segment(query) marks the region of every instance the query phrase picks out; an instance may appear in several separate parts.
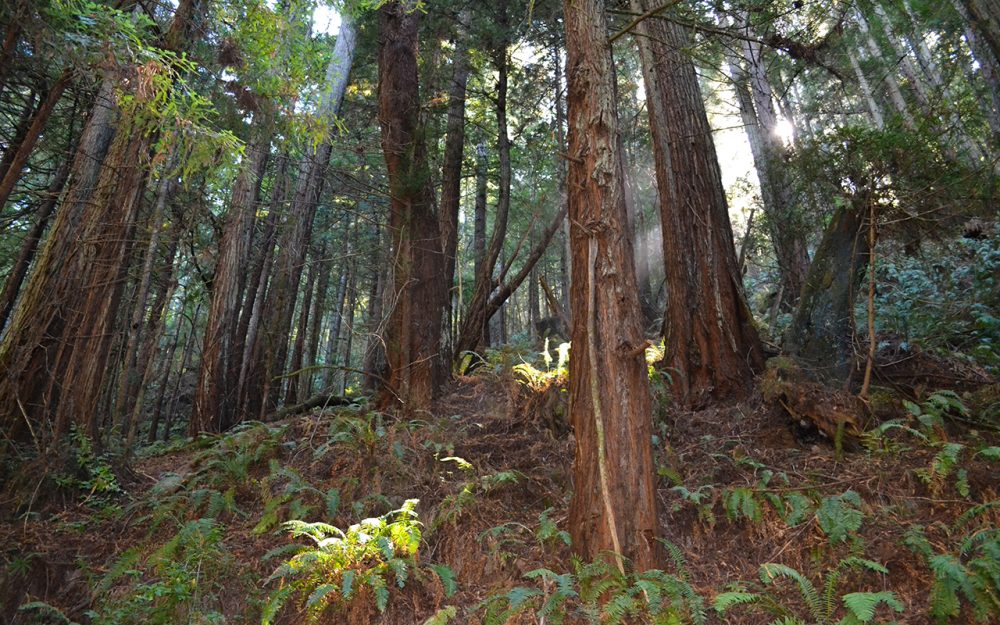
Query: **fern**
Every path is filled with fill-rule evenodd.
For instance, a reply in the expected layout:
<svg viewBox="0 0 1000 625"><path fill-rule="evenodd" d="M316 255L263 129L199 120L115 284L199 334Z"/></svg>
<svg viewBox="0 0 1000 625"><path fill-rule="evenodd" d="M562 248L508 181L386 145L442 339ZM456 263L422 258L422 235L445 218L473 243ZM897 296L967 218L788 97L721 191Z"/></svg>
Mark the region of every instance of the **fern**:
<svg viewBox="0 0 1000 625"><path fill-rule="evenodd" d="M390 577L396 587L403 588L415 572L419 572L417 554L421 541L420 525L415 508L418 500L407 500L402 507L383 516L365 519L344 530L322 522L287 521L283 526L294 538L309 538L314 545L297 548L295 554L279 566L265 582L282 581L268 599L262 619L264 625L272 623L281 607L295 595L307 597L301 605L308 620L315 621L329 608L352 600L364 586L370 589L377 609L382 613L387 609L390 596ZM453 571L444 565L429 567L440 579L448 596L452 595L457 587Z"/></svg>
<svg viewBox="0 0 1000 625"><path fill-rule="evenodd" d="M849 557L840 561L837 566L827 572L822 581L822 594L809 578L792 567L776 563L764 563L759 570L760 585L752 592L743 587L717 595L713 603L714 609L721 615L734 606L757 605L777 618L771 623L800 623L811 622L820 625L830 625L835 622L839 625L857 625L871 622L877 606L884 604L899 612L903 608L893 592L885 591L876 593L858 592L844 594L840 598L846 614L840 621L833 620L840 609L837 594L845 569L858 568L883 574L887 573L885 567L876 562L858 557ZM808 618L803 619L782 603L779 597L769 590L781 578L789 579L795 583L808 613Z"/></svg>
<svg viewBox="0 0 1000 625"><path fill-rule="evenodd" d="M446 625L457 616L457 608L454 606L447 606L436 611L435 614L425 621L424 621L423 625Z"/></svg>
<svg viewBox="0 0 1000 625"><path fill-rule="evenodd" d="M863 513L860 509L862 504L861 498L854 490L848 490L840 495L824 498L821 502L816 514L821 528L833 545L845 541L860 528L864 517Z"/></svg>

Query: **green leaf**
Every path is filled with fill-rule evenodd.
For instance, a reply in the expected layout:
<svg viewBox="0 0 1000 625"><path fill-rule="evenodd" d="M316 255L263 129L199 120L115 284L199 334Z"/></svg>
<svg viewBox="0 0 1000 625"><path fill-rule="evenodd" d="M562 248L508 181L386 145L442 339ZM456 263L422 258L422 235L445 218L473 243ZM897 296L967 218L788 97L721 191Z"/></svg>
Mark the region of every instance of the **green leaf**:
<svg viewBox="0 0 1000 625"><path fill-rule="evenodd" d="M990 446L982 449L978 451L976 455L984 458L988 460L995 461L1000 460L1000 446Z"/></svg>
<svg viewBox="0 0 1000 625"><path fill-rule="evenodd" d="M425 621L422 625L447 625L457 614L457 608L454 606L447 606L447 607L439 609L435 614Z"/></svg>
<svg viewBox="0 0 1000 625"><path fill-rule="evenodd" d="M721 614L734 605L748 604L755 603L761 600L762 596L756 593L742 592L724 592L717 595L713 603L713 608Z"/></svg>
<svg viewBox="0 0 1000 625"><path fill-rule="evenodd" d="M843 595L842 600L846 608L862 623L867 623L874 618L877 606L883 603L898 612L902 612L904 607L892 591L882 591L873 593L865 592L850 593Z"/></svg>
<svg viewBox="0 0 1000 625"><path fill-rule="evenodd" d="M356 576L356 572L353 570L348 570L343 572L341 594L345 599L349 599L352 595L353 591L353 586Z"/></svg>
<svg viewBox="0 0 1000 625"><path fill-rule="evenodd" d="M337 590L337 586L333 584L322 584L315 589L310 595L307 600L306 605L307 608L315 608L323 601L326 595L333 591Z"/></svg>
<svg viewBox="0 0 1000 625"><path fill-rule="evenodd" d="M511 609L516 610L528 602L529 600L542 594L539 590L533 588L521 587L516 587L507 592L506 596Z"/></svg>
<svg viewBox="0 0 1000 625"><path fill-rule="evenodd" d="M441 564L430 565L431 568L441 581L447 597L453 596L457 590L457 582L455 573L449 566Z"/></svg>
<svg viewBox="0 0 1000 625"><path fill-rule="evenodd" d="M849 490L843 494L823 499L817 512L817 517L821 528L833 545L847 540L848 536L857 531L861 526L864 514L858 509L862 503L860 497L856 492Z"/></svg>

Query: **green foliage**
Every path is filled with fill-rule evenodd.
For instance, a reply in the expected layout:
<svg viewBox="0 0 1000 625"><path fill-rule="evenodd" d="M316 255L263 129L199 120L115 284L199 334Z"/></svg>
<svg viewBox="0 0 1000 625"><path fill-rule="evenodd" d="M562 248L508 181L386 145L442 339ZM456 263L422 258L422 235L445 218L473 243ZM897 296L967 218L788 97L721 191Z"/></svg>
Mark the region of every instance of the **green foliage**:
<svg viewBox="0 0 1000 625"><path fill-rule="evenodd" d="M821 502L816 514L820 526L832 545L847 541L861 526L864 516L861 510L862 502L861 497L851 489L839 495L824 498Z"/></svg>
<svg viewBox="0 0 1000 625"><path fill-rule="evenodd" d="M127 550L97 584L95 594L104 599L97 609L87 615L94 621L106 625L172 625L176 623L220 623L224 621L216 593L225 579L230 578L231 558L223 543L223 528L212 519L203 518L190 521L183 525L177 533L143 561L138 549ZM122 586L122 580L127 580L128 593L123 597L108 595L108 590L113 586Z"/></svg>
<svg viewBox="0 0 1000 625"><path fill-rule="evenodd" d="M388 432L384 425L382 412L369 412L359 416L345 413L339 414L330 422L326 440L314 450L313 454L316 459L323 457L338 445L342 445L348 449L365 452L370 455L374 454L376 449L386 437Z"/></svg>
<svg viewBox="0 0 1000 625"><path fill-rule="evenodd" d="M300 605L310 621L316 621L327 609L349 602L366 590L373 596L376 608L382 613L387 609L392 583L402 589L412 574L421 575L417 555L421 540L420 524L415 509L418 500L406 500L402 507L383 516L365 519L344 531L322 522L310 523L296 520L285 522L284 528L296 538L306 537L312 540L312 546L301 546L293 556L275 570L265 583L280 580L278 588L270 595L263 612L262 623L266 625L273 622L279 610L293 596L306 597ZM427 569L438 576L449 596L457 589L453 572L442 564Z"/></svg>
<svg viewBox="0 0 1000 625"><path fill-rule="evenodd" d="M957 549L953 551L940 551L927 539L923 526L917 525L909 530L904 541L909 548L922 557L931 570L934 578L929 599L929 612L941 623L960 616L962 609L962 599L968 602L969 610L976 620L984 622L1000 617L1000 530L994 527L972 531L958 537ZM977 515L1000 505L997 501L974 507L959 519L948 532L954 536Z"/></svg>
<svg viewBox="0 0 1000 625"><path fill-rule="evenodd" d="M734 606L755 604L776 618L772 623L814 623L818 625L856 625L873 622L878 605L885 605L896 612L903 612L903 605L891 591L869 592L851 592L838 596L839 587L845 572L851 569L865 570L887 575L885 567L873 561L857 557L849 557L840 561L836 567L827 571L819 588L805 575L791 567L776 563L764 563L759 570L760 584L752 585L752 591L745 588L721 593L714 599L713 606L720 616ZM795 609L783 603L780 596L769 589L781 579L787 579L794 582L807 613L804 617L797 614ZM839 613L844 615L838 620Z"/></svg>
<svg viewBox="0 0 1000 625"><path fill-rule="evenodd" d="M959 239L932 254L884 259L878 264L877 329L878 333L902 337L904 348L909 348L911 343L918 343L922 348L934 350L950 357L959 352L967 354L994 373L1000 370L1000 318L996 315L1000 306L996 276L1000 274L1000 247L996 236L986 236L981 240Z"/></svg>
<svg viewBox="0 0 1000 625"><path fill-rule="evenodd" d="M525 578L535 581L540 587L515 587L504 593L490 596L481 605L485 625L498 625L521 613L531 611L541 620L557 625L569 618L582 618L587 623L614 625L638 619L657 625L706 622L703 599L690 584L679 550L670 549L678 569L677 575L655 569L639 573L622 574L612 560L600 558L588 563L574 558L572 573L558 573L542 568L525 573Z"/></svg>
<svg viewBox="0 0 1000 625"><path fill-rule="evenodd" d="M967 469L962 467L962 456L966 449L966 444L948 441L945 435L945 420L949 418L969 419L970 412L960 397L952 391L942 390L931 394L920 404L908 401L902 402L916 424L912 428L901 420L891 420L881 424L866 435L865 443L871 450L901 451L904 447L889 440L887 433L895 430L912 436L919 444L936 451L929 466L915 470L916 474L932 493L940 494L951 475L955 475L954 486L960 497L970 496ZM993 447L986 447L973 454L971 458L981 457L985 460L992 460L1000 456Z"/></svg>
<svg viewBox="0 0 1000 625"><path fill-rule="evenodd" d="M103 506L108 505L113 498L123 493L111 463L111 458L107 453L97 454L91 439L73 424L70 434L70 453L73 458L73 472L55 474L54 479L58 486L84 493L83 498L84 503L93 503Z"/></svg>
<svg viewBox="0 0 1000 625"><path fill-rule="evenodd" d="M54 623L60 625L80 625L69 619L63 611L43 601L34 601L23 604L17 608L18 613L24 615L27 620L27 625L45 625Z"/></svg>
<svg viewBox="0 0 1000 625"><path fill-rule="evenodd" d="M326 517L332 517L337 513L340 502L339 489L333 488L323 491L315 487L293 469L283 466L275 459L271 459L269 475L261 481L261 491L264 508L261 518L254 528L254 533L262 534L272 529L284 518L301 518L311 515L318 505L323 505Z"/></svg>
<svg viewBox="0 0 1000 625"><path fill-rule="evenodd" d="M557 356L556 367L552 367L553 358L549 350L550 339L546 337L544 343L543 351L539 354L543 360L546 369L541 370L529 363L523 362L512 367L513 372L518 376L521 383L535 391L544 391L553 383L564 384L568 376L568 370L570 343L566 342L562 343L556 348Z"/></svg>

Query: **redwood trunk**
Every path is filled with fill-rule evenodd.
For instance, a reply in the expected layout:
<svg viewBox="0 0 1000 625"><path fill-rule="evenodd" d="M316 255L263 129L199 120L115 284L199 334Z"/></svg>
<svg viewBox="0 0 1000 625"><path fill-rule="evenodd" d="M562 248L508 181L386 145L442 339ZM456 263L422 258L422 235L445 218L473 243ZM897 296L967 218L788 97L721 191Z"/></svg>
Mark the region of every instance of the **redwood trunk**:
<svg viewBox="0 0 1000 625"><path fill-rule="evenodd" d="M744 396L751 388L754 373L763 363L762 347L744 296L725 196L711 132L693 63L682 51L690 44L685 29L667 20L647 20L640 24L639 43L652 132L662 226L667 295L664 331L667 354L664 364L671 377L675 400L686 405L700 405L710 398L721 399ZM644 0L638 5L644 12L654 7L653 0Z"/></svg>
<svg viewBox="0 0 1000 625"><path fill-rule="evenodd" d="M5 282L4 289L0 297L0 332L1 334L14 307L15 302L31 263L35 257L42 235L47 227L66 181L68 176L71 161L67 160L60 168L47 191L47 195L36 212L34 224L22 242L20 251L12 269Z"/></svg>
<svg viewBox="0 0 1000 625"><path fill-rule="evenodd" d="M220 432L238 421L236 405L238 379L232 379L233 361L241 357L234 344L234 327L238 325L241 300L240 282L245 275L249 261L251 231L255 215L257 182L264 175L271 144L270 119L265 118L257 130L259 134L250 147L245 164L236 179L230 200L212 283L211 300L203 343L201 365L193 412L189 425L191 436L203 431Z"/></svg>
<svg viewBox="0 0 1000 625"><path fill-rule="evenodd" d="M434 198L423 131L420 122L420 103L417 64L418 12L407 2L396 0L380 8L379 65L379 110L383 150L390 184L391 204L389 225L392 237L394 285L394 302L385 339L389 369L389 383L382 401L383 405L400 403L408 413L427 409L444 382L447 373L441 351L442 331L446 306L439 284L445 265L437 216L434 212Z"/></svg>
<svg viewBox="0 0 1000 625"><path fill-rule="evenodd" d="M568 520L575 550L585 558L596 558L610 551L625 557L637 571L658 567L661 559L657 542L657 510L651 442L652 429L651 410L632 245L627 222L614 88L614 70L602 3L598 0L565 0L564 7L567 46L569 147L568 197L574 279L570 297L574 323L569 380L571 420L575 430L574 490Z"/></svg>
<svg viewBox="0 0 1000 625"><path fill-rule="evenodd" d="M461 206L461 177L464 155L466 90L469 73L469 54L464 22L457 38L453 64L447 119L447 132L442 170L442 187L439 214L440 226L445 262L444 279L441 286L447 291L446 299L448 326L444 332L450 344L452 308L452 292L456 267L456 254L458 237L459 214ZM463 22L467 20L467 15L463 13L460 18ZM444 360L450 360L449 354L445 353Z"/></svg>
<svg viewBox="0 0 1000 625"><path fill-rule="evenodd" d="M5 206L18 181L25 166L55 107L69 83L70 73L66 70L52 86L38 108L35 112L27 132L19 144L15 153L0 182L0 209Z"/></svg>

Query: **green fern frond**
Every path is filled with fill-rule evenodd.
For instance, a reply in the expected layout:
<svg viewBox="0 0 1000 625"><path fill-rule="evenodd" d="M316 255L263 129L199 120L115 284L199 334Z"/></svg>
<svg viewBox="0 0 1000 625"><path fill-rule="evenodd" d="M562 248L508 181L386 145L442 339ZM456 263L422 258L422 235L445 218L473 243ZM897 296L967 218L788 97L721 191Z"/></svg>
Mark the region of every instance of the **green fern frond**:
<svg viewBox="0 0 1000 625"><path fill-rule="evenodd" d="M861 623L868 623L873 619L877 608L880 604L884 604L898 613L903 611L904 607L893 592L889 591L879 592L856 592L843 595L842 600L848 611Z"/></svg>
<svg viewBox="0 0 1000 625"><path fill-rule="evenodd" d="M717 595L713 602L713 607L718 613L722 614L734 605L741 605L759 603L763 597L759 594L755 593L734 591L732 592L724 592Z"/></svg>

